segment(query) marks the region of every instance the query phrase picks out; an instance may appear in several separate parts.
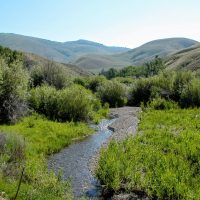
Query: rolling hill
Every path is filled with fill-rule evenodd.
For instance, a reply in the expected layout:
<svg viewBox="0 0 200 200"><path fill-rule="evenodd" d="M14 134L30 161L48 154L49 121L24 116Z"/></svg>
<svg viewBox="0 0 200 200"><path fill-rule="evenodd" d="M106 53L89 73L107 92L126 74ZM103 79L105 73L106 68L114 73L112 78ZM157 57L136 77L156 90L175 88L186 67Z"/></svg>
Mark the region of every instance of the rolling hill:
<svg viewBox="0 0 200 200"><path fill-rule="evenodd" d="M130 49L126 48L120 47L111 47L101 44L90 41L84 40L80 40L68 42L57 42L38 38L20 35L16 34L8 33L0 33L0 44L1 46L8 47L12 49L21 51L26 52L33 53L40 56L53 60L60 62L67 63L81 56L82 56L93 53L94 54L112 54L125 52Z"/></svg>
<svg viewBox="0 0 200 200"><path fill-rule="evenodd" d="M30 69L35 66L44 66L48 67L48 65L53 65L60 68L60 67L64 69L65 73L66 76L69 77L86 76L88 76L92 74L92 73L89 72L82 69L75 65L70 64L60 63L55 61L49 60L40 56L34 54L28 53L22 53L24 54L24 58L25 66Z"/></svg>
<svg viewBox="0 0 200 200"><path fill-rule="evenodd" d="M157 55L161 57L165 57L178 51L189 48L193 46L198 44L198 42L190 39L184 38L171 38L156 40L146 43L139 47L132 49L125 48L119 47L111 47L101 44L90 41L84 40L80 40L68 42L56 42L48 40L32 37L14 34L0 33L0 45L25 52L33 53L42 57L59 62L71 64L70 66L75 65L82 69L94 72L98 72L103 69L107 69L112 67L116 68L120 68L131 65L141 65L153 59Z"/></svg>
<svg viewBox="0 0 200 200"><path fill-rule="evenodd" d="M80 67L89 70L87 69L94 71L99 71L104 68L105 69L112 68L110 67L119 68L124 67L130 65L141 65L151 60L157 55L161 57L164 57L177 51L180 50L190 47L198 43L198 42L190 39L184 38L167 38L169 39L164 39L152 41L145 44L137 48L128 51L124 53L112 55L88 55L80 58L75 61L74 64L78 65Z"/></svg>
<svg viewBox="0 0 200 200"><path fill-rule="evenodd" d="M166 60L166 64L169 70L170 69L178 69L189 70L187 69L193 70L200 69L200 45L195 45L195 46L177 52L168 56Z"/></svg>

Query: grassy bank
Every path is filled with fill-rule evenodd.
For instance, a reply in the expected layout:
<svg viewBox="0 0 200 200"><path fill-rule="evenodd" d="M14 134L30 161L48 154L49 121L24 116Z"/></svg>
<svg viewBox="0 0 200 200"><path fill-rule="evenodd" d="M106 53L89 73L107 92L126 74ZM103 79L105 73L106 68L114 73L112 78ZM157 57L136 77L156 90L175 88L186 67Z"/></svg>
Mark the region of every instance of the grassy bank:
<svg viewBox="0 0 200 200"><path fill-rule="evenodd" d="M177 109L175 110L159 111L151 110L144 112L141 117L141 122L139 126L139 133L136 137L127 139L119 143L112 142L106 150L102 150L97 175L105 187L111 191L120 192L122 189L128 192L135 191L143 191L151 197L156 197L160 199L200 199L200 178L199 174L200 168L200 151L199 147L200 139L200 109L191 109L185 110Z"/></svg>
<svg viewBox="0 0 200 200"><path fill-rule="evenodd" d="M52 122L38 115L34 115L24 119L15 125L0 125L0 131L8 142L4 151L0 153L0 197L1 193L9 199L13 197L16 191L22 169L25 165L25 172L20 190L18 199L35 199L39 200L52 199L71 199L72 197L71 190L68 183L62 181L52 173L48 173L45 157L46 156L55 152L70 144L75 140L90 134L93 132L85 123L75 123L71 122L65 123Z"/></svg>

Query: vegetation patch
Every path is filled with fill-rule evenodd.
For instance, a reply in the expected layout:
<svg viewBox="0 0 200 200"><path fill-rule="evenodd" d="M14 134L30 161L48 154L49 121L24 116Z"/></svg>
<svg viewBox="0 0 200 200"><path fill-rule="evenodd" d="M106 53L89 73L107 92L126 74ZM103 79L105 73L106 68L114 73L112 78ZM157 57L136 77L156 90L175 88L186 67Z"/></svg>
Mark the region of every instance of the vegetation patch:
<svg viewBox="0 0 200 200"><path fill-rule="evenodd" d="M16 192L21 172L24 167L25 169L23 179L19 194L19 199L35 199L39 200L48 199L71 199L72 197L71 190L68 182L62 181L60 177L56 177L52 171L52 173L48 172L46 164L45 155L51 154L60 150L64 147L72 143L75 139L83 137L92 133L93 132L85 123L76 123L72 122L64 123L52 122L41 116L34 114L33 116L27 117L15 125L0 125L0 132L4 133L0 135L0 147L2 150L0 154L0 193L4 191L8 198L13 198Z"/></svg>
<svg viewBox="0 0 200 200"><path fill-rule="evenodd" d="M200 152L199 148L200 136L200 110L196 109L180 110L182 109L161 110L148 110L142 114L137 137L129 137L124 141L118 143L116 142L111 142L108 148L102 150L98 169L96 173L101 182L108 190L117 192L124 191L128 192L143 191L151 197L155 197L159 199L200 199L200 179L199 175L200 165Z"/></svg>

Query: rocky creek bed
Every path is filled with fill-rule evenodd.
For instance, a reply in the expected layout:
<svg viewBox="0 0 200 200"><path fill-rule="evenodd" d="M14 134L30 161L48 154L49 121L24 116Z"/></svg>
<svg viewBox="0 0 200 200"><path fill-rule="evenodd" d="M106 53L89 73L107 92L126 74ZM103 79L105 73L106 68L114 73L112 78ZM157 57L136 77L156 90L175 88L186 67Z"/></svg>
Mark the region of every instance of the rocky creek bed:
<svg viewBox="0 0 200 200"><path fill-rule="evenodd" d="M101 196L102 192L101 186L98 180L94 177L94 172L98 162L100 148L105 148L111 140L116 140L118 141L123 139L129 135L133 135L136 134L137 126L139 121L138 114L141 110L139 107L124 107L118 108L111 109L110 115L111 119L109 120L103 120L97 127L97 133L86 138L73 144L59 152L49 157L48 163L49 169L54 170L58 174L61 170L63 175L63 179L71 179L74 196L74 200L84 195L88 199L105 199L105 197ZM111 199L139 199L137 195L129 194L116 194L111 197Z"/></svg>

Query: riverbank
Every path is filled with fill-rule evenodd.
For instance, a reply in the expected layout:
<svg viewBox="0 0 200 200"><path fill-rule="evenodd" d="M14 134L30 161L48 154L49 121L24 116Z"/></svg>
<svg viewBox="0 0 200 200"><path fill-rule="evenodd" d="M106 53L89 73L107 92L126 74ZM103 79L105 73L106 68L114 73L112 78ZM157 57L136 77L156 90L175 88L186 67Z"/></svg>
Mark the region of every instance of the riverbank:
<svg viewBox="0 0 200 200"><path fill-rule="evenodd" d="M14 125L0 125L0 149L1 153L0 158L0 196L3 193L6 199L12 199L15 195L19 181L22 168L25 167L24 174L18 197L18 199L35 199L39 200L58 199L72 199L71 188L68 183L61 180L52 173L49 173L47 166L46 159L49 155L57 152L75 142L78 138L82 138L93 134L94 130L89 127L87 123L75 123L71 122L61 123L51 121L39 115L35 114L26 118Z"/></svg>
<svg viewBox="0 0 200 200"><path fill-rule="evenodd" d="M113 133L112 134L106 142L102 145L102 149L107 147L111 141L120 141L131 135L135 136L137 129L137 128L139 121L139 113L142 111L140 107L122 107L120 108L114 108L110 109L110 118L114 120L113 121L108 127ZM99 154L99 150L96 154L92 156L90 160L89 167L93 175L95 175L95 172L98 166L98 163L100 155ZM116 195L112 197L115 199L126 199L130 197L130 195L128 194L119 194L121 195ZM102 190L103 196L107 196L106 191ZM104 197L99 197L99 199L104 199Z"/></svg>
<svg viewBox="0 0 200 200"><path fill-rule="evenodd" d="M97 176L103 185L104 191L103 195L104 199L113 199L117 200L122 199L191 199L200 199L200 191L199 166L200 160L199 153L200 131L199 126L200 122L199 109L181 109L157 110L149 109L141 114L141 121L138 128L138 134L133 137L128 137L124 140L116 141L109 144L108 147L101 151L100 157L98 165Z"/></svg>

